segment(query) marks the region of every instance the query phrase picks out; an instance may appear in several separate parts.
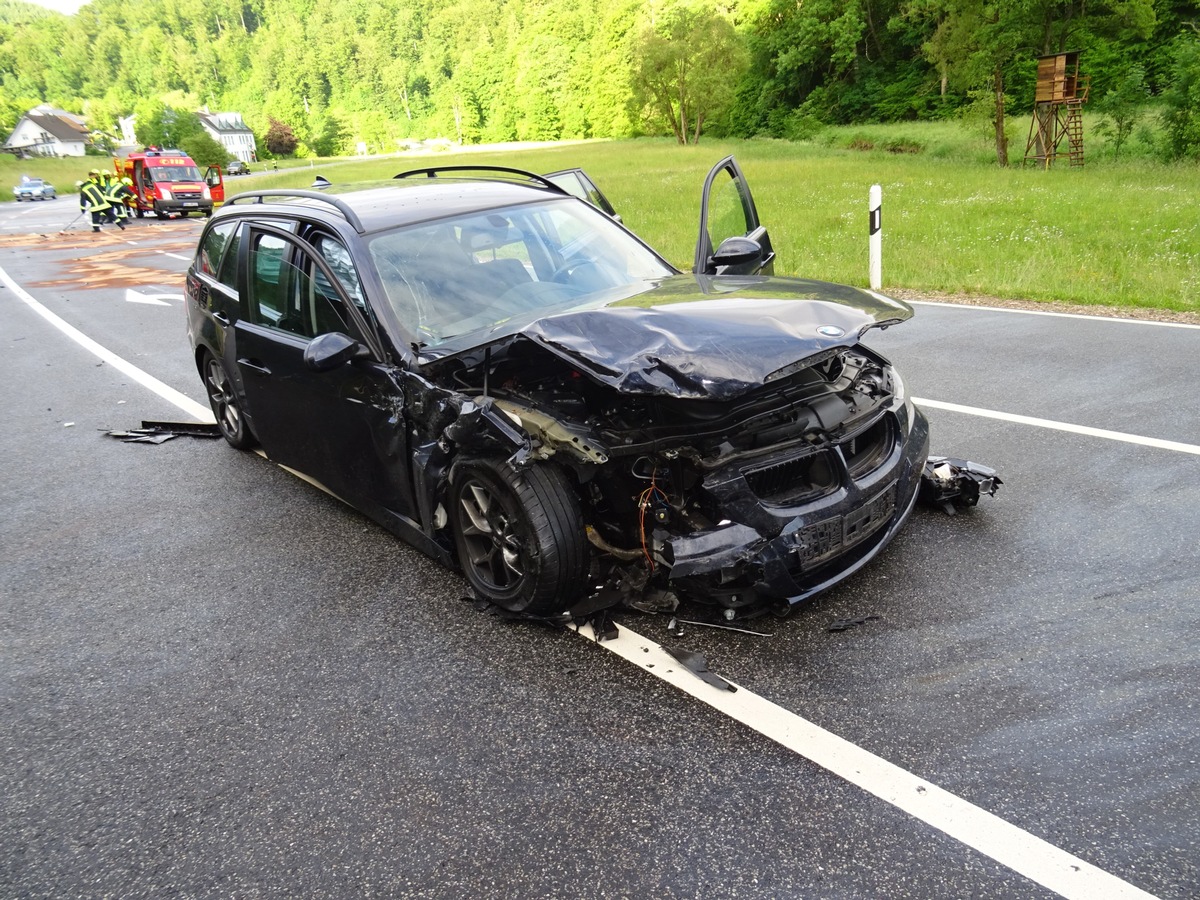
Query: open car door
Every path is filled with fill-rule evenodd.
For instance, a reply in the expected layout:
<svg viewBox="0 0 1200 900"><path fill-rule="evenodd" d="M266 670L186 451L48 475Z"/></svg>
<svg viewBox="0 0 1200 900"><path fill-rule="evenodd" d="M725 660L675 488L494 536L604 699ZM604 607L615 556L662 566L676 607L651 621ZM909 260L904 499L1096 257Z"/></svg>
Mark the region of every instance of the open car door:
<svg viewBox="0 0 1200 900"><path fill-rule="evenodd" d="M693 269L694 274L723 275L773 274L774 253L767 229L761 225L749 187L741 170L733 157L729 156L717 163L708 174L703 189L700 224Z"/></svg>
<svg viewBox="0 0 1200 900"><path fill-rule="evenodd" d="M614 208L600 190L585 172L577 168L550 173L543 176L549 181L576 197L592 204L617 221L621 222L621 217L616 213Z"/></svg>
<svg viewBox="0 0 1200 900"><path fill-rule="evenodd" d="M214 208L224 203L225 197L225 193L221 169L216 165L212 165L206 170L205 177L205 182L209 188L210 194Z"/></svg>

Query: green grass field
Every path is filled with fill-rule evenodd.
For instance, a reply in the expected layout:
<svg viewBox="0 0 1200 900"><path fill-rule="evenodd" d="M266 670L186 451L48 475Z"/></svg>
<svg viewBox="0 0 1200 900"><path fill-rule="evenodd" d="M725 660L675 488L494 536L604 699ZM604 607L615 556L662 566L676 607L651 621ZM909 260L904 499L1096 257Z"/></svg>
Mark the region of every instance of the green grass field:
<svg viewBox="0 0 1200 900"><path fill-rule="evenodd" d="M703 177L712 164L726 154L734 153L748 176L762 220L768 225L778 256L776 272L862 285L867 283L867 196L873 182L883 186L883 288L961 293L999 298L1200 312L1200 219L1195 208L1200 192L1200 167L1102 159L1079 169L998 168L990 160L987 140L951 123L831 129L807 144L778 141L707 141L686 149L664 140L585 143L503 151L449 152L364 161L339 161L318 171L335 182L384 178L404 169L433 164L497 164L542 171L578 166L587 170L606 192L626 224L683 269L690 269ZM309 185L313 170L282 170L252 181L230 179L230 188ZM76 179L58 175L75 160L47 160L45 170L7 159L0 162L0 177L28 169L66 188ZM920 152L845 149L851 144L918 148ZM1023 132L1010 151L1018 161L1026 143ZM78 160L83 172L96 163Z"/></svg>

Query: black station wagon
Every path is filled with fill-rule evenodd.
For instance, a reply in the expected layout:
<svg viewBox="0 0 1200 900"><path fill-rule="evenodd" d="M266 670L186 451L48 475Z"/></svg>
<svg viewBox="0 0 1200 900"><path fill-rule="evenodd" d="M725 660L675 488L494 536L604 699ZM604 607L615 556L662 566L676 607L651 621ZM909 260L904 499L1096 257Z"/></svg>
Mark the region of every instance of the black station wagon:
<svg viewBox="0 0 1200 900"><path fill-rule="evenodd" d="M812 280L772 277L773 249L738 164L730 157L714 166L704 185L693 272L681 273L623 226L593 182L579 169L545 176L494 167L444 167L403 173L392 181L308 191L262 190L236 196L207 223L186 282L189 336L215 417L229 443L243 450L259 443L268 458L302 473L436 560L460 569L477 596L514 611L538 616L624 604L643 609L671 609L682 599L715 604L727 619L789 608L861 568L896 534L914 505L928 450L928 426L888 361L859 342L864 332L908 320L912 308L876 293Z"/></svg>

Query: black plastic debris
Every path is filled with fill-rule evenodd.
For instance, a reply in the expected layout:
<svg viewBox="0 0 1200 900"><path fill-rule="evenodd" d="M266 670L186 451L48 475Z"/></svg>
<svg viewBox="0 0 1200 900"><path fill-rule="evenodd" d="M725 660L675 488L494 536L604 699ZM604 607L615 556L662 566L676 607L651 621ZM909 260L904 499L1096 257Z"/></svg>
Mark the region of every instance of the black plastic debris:
<svg viewBox="0 0 1200 900"><path fill-rule="evenodd" d="M613 622L610 610L602 610L593 614L588 621L592 629L597 642L616 639L619 634L617 624Z"/></svg>
<svg viewBox="0 0 1200 900"><path fill-rule="evenodd" d="M964 459L936 456L931 456L926 460L919 490L919 498L922 503L940 508L949 515L955 515L958 509L974 507L982 494L994 496L1002 482L994 469Z"/></svg>
<svg viewBox="0 0 1200 900"><path fill-rule="evenodd" d="M697 652L662 645L662 649L695 675L707 683L719 689L735 693L738 689L708 669L705 657Z"/></svg>
<svg viewBox="0 0 1200 900"><path fill-rule="evenodd" d="M875 614L861 617L849 619L841 619L833 621L827 628L827 632L838 632L845 631L851 628L860 626L872 621L877 621L881 618Z"/></svg>
<svg viewBox="0 0 1200 900"><path fill-rule="evenodd" d="M180 436L207 438L221 438L220 427L216 424L143 421L140 428L127 430L109 430L106 434L124 442L134 442L160 444Z"/></svg>

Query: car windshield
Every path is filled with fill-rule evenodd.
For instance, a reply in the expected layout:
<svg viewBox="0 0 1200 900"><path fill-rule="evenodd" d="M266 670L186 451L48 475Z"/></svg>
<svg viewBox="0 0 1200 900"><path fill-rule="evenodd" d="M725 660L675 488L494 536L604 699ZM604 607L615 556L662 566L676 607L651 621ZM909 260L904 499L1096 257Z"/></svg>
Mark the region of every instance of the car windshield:
<svg viewBox="0 0 1200 900"><path fill-rule="evenodd" d="M155 181L168 182L194 182L202 180L197 166L181 165L173 165L171 166L151 166L150 170Z"/></svg>
<svg viewBox="0 0 1200 900"><path fill-rule="evenodd" d="M564 198L452 217L392 230L370 240L370 252L398 322L414 336L422 349L451 351L472 345L484 332L513 332L542 316L591 306L649 289L654 280L673 274L670 267L607 216L584 202Z"/></svg>

